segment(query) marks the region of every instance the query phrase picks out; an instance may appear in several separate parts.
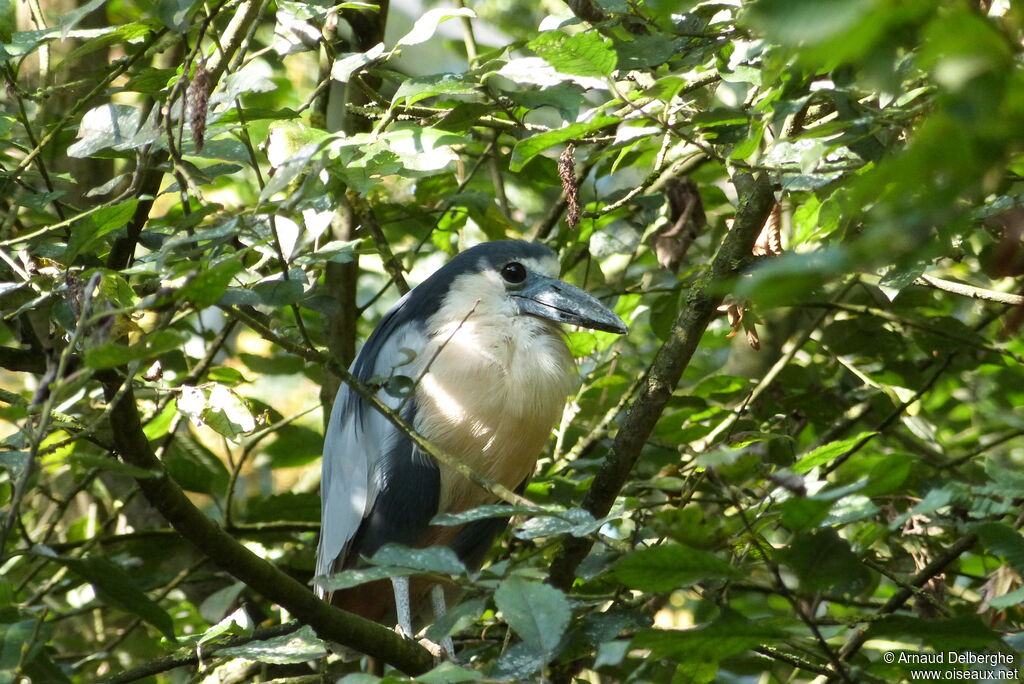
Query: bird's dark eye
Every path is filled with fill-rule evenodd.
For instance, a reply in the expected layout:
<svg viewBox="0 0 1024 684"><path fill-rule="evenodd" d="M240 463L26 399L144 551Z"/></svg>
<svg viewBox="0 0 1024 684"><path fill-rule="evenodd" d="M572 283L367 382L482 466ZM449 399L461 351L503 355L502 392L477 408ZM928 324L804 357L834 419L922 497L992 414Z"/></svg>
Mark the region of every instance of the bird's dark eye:
<svg viewBox="0 0 1024 684"><path fill-rule="evenodd" d="M505 281L511 284L521 284L526 278L527 273L525 268L520 262L511 262L502 267L501 274Z"/></svg>

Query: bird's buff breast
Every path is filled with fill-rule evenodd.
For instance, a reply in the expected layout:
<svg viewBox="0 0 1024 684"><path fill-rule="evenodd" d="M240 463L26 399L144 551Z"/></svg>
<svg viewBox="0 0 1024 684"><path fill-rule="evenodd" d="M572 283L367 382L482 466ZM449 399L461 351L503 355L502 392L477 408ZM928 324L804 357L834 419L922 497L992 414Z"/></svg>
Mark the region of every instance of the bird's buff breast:
<svg viewBox="0 0 1024 684"><path fill-rule="evenodd" d="M537 459L562 412L566 398L578 384L578 373L556 325L524 316L510 324L507 317L489 325L487 320L467 321L453 330L436 333L423 358L428 367L417 386L417 429L432 443L489 479L513 489L531 474ZM441 466L440 512L457 512L490 502L490 496L461 476Z"/></svg>

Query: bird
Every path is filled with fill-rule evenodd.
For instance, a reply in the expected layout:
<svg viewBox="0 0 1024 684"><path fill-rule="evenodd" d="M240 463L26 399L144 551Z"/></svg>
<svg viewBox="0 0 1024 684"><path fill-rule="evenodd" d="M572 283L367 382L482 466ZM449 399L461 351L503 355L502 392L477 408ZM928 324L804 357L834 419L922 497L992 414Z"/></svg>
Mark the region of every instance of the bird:
<svg viewBox="0 0 1024 684"><path fill-rule="evenodd" d="M579 384L579 373L565 340L562 323L619 334L628 332L622 319L590 294L560 279L557 254L540 243L515 240L484 242L460 253L401 298L381 320L354 360L350 372L362 382L381 387L376 394L428 441L499 485L522 491L570 395ZM412 638L411 606L425 602L427 588L402 578L393 579L391 592L383 581L340 591L326 590L321 579L351 567L389 542L417 548L439 545L449 546L468 568L477 569L509 520L490 518L455 527L431 526L437 513L456 513L494 502L493 496L436 461L344 383L338 391L328 423L323 449L321 491L321 531L317 549L315 590L320 599L379 623L393 617L400 632ZM387 381L403 375L414 383L408 394L386 391ZM430 592L437 618L445 611L443 589L435 585Z"/></svg>

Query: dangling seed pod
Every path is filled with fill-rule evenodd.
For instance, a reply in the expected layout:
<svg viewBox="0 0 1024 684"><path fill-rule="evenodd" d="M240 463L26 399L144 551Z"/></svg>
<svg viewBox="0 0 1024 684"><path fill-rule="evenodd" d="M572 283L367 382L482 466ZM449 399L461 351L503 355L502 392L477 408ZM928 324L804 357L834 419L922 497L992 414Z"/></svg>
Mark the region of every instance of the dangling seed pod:
<svg viewBox="0 0 1024 684"><path fill-rule="evenodd" d="M571 229L576 227L581 217L581 209L579 199L579 189L575 171L574 150L574 144L569 143L559 157L558 166L558 171L566 198L567 208L566 223Z"/></svg>
<svg viewBox="0 0 1024 684"><path fill-rule="evenodd" d="M204 145L210 84L204 61L199 61L196 66L195 71L187 92L187 101L190 113L190 125L196 153L201 152Z"/></svg>

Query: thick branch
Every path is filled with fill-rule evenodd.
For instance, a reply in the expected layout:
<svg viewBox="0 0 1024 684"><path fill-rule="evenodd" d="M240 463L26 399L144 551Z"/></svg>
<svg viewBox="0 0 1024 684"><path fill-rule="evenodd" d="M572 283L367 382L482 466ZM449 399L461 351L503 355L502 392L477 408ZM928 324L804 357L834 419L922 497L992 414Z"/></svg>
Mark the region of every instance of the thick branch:
<svg viewBox="0 0 1024 684"><path fill-rule="evenodd" d="M0 346L0 367L10 371L25 372L42 375L46 369L46 360L44 355L39 351L28 349Z"/></svg>
<svg viewBox="0 0 1024 684"><path fill-rule="evenodd" d="M767 218L774 199L768 179L764 176L753 177L739 173L733 180L740 196L740 207L731 230L726 236L708 272L701 277L691 290L666 342L659 351L648 374L640 394L633 404L615 439L611 450L583 501L583 507L598 518L607 514L625 484L646 442L697 347L699 341L723 299L722 284L737 276L750 258L752 247ZM587 538L571 538L567 536L551 567L549 581L556 586L567 588L572 584L577 566L590 550L594 540Z"/></svg>
<svg viewBox="0 0 1024 684"><path fill-rule="evenodd" d="M129 385L113 405L110 417L116 450L125 462L161 474L157 477L138 479L138 486L149 501L181 535L222 568L265 597L285 608L300 621L313 627L322 638L345 645L384 661L409 674L419 674L430 668L433 662L431 654L414 642L404 639L389 629L336 608L318 599L309 589L239 543L194 506L170 477L154 454L143 432L132 389ZM121 382L120 378L108 373L103 379L108 395L115 395Z"/></svg>
<svg viewBox="0 0 1024 684"><path fill-rule="evenodd" d="M593 24L601 22L607 19L606 15L590 0L566 0L566 4L573 13L580 19Z"/></svg>

